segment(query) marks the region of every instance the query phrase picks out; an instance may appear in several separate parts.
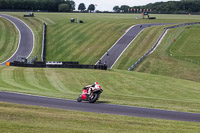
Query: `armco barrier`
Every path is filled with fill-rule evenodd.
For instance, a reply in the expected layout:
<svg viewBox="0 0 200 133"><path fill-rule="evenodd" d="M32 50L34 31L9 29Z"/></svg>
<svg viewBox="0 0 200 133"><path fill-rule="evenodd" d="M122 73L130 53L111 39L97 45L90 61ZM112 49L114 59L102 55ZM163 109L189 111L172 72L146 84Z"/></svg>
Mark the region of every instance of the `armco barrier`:
<svg viewBox="0 0 200 133"><path fill-rule="evenodd" d="M107 66L105 65L83 65L77 63L79 62L62 62L62 64L60 63L61 64L57 63L48 64L45 62L36 62L33 64L28 64L23 62L13 61L15 62L10 62L10 66L26 67L32 67L47 68L72 68L87 69L94 69L107 70Z"/></svg>
<svg viewBox="0 0 200 133"><path fill-rule="evenodd" d="M135 69L145 58L155 50L158 44L158 43L164 35L168 29L170 29L180 27L189 25L193 25L200 24L200 22L196 22L194 23L186 23L177 25L164 28L164 30L160 36L157 40L156 42L150 50L146 53L139 59L138 58L138 62L137 60L134 65L133 65L127 70L131 71Z"/></svg>
<svg viewBox="0 0 200 133"><path fill-rule="evenodd" d="M101 65L83 65L77 64L79 65L73 64L75 65L71 64L67 64L65 65L46 65L47 68L71 68L86 69L94 69L107 70L107 66Z"/></svg>
<svg viewBox="0 0 200 133"><path fill-rule="evenodd" d="M46 34L47 30L47 26L44 22L43 27L43 35L42 46L42 50L41 59L44 63L46 60Z"/></svg>

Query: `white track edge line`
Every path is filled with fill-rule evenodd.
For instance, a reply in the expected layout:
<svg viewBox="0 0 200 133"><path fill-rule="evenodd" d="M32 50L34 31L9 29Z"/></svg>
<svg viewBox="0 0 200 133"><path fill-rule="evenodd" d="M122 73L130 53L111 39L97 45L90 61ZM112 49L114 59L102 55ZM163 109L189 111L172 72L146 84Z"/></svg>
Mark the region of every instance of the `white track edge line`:
<svg viewBox="0 0 200 133"><path fill-rule="evenodd" d="M110 51L117 43L122 37L124 37L129 30L134 27L138 25L134 25L130 27L125 31L125 33L113 44L115 45L111 45L113 46L108 50L106 51ZM100 60L107 54L107 52L94 64L97 65L99 61Z"/></svg>
<svg viewBox="0 0 200 133"><path fill-rule="evenodd" d="M19 35L19 39L18 46L16 50L11 57L4 61L5 62L0 63L0 65L2 65L12 58L17 52L19 48L21 40L21 33L19 29L15 24L15 23L10 20L9 19L2 16L1 17L9 21L15 26L18 31ZM3 15L4 15L4 14L3 13Z"/></svg>
<svg viewBox="0 0 200 133"><path fill-rule="evenodd" d="M26 25L32 33L33 39L33 43L32 41L33 45L31 52L27 57L28 59L29 57L32 53L34 49L35 37L34 32L32 30L25 22L18 18L10 15L4 14L2 15L4 15L12 17L19 20L20 21Z"/></svg>
<svg viewBox="0 0 200 133"><path fill-rule="evenodd" d="M53 97L44 96L36 95L23 93L17 92L1 91L0 92L4 92L12 94L17 94L27 96L31 96L45 98L49 98L61 100L73 101L77 101L75 100L66 99Z"/></svg>
<svg viewBox="0 0 200 133"><path fill-rule="evenodd" d="M141 30L137 35L136 37L135 35L135 37L127 46L118 57L113 64L110 69L112 69L112 68L116 63L122 55L126 50L132 43L139 35L145 28Z"/></svg>

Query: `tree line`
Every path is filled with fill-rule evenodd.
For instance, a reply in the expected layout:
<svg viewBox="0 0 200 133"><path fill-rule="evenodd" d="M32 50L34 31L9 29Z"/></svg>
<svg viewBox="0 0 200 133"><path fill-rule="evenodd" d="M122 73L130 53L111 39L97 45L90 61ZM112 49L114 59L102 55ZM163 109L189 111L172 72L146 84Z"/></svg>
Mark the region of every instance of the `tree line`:
<svg viewBox="0 0 200 133"><path fill-rule="evenodd" d="M121 7L117 6L113 7L114 12L126 12L124 13L132 12L139 13L145 11L151 11L153 13L173 14L179 13L182 14L189 13L193 13L200 12L200 0L183 0L179 1L174 1L162 2L150 3L146 5L142 6L136 6L130 7L127 5L122 5Z"/></svg>
<svg viewBox="0 0 200 133"><path fill-rule="evenodd" d="M41 11L58 12L71 12L75 10L75 2L72 0L0 0L0 10L12 10L29 11ZM92 4L89 5L87 11L84 3L80 3L78 9L79 10L82 12L88 11L90 12L94 12L95 8L95 6L96 5Z"/></svg>
<svg viewBox="0 0 200 133"><path fill-rule="evenodd" d="M48 11L54 12L61 11L70 12L74 10L75 10L75 2L72 0L0 0L0 9L3 10L23 10L28 11L26 10L39 11L37 10Z"/></svg>
<svg viewBox="0 0 200 133"><path fill-rule="evenodd" d="M90 12L94 12L95 8L95 6L96 5L92 4L89 5L87 10L86 11L86 7L84 3L80 3L78 7L78 10L82 12L89 11Z"/></svg>

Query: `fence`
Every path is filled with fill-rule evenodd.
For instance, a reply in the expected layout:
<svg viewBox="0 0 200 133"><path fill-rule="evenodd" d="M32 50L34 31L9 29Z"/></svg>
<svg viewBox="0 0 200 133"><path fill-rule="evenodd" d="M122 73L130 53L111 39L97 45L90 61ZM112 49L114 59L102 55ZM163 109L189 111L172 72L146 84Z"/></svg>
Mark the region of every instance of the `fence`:
<svg viewBox="0 0 200 133"><path fill-rule="evenodd" d="M88 69L94 69L107 70L107 66L105 65L84 65L80 64L77 62L34 62L34 64L28 64L24 62L14 61L15 62L10 62L10 66L26 67L33 67L48 68L73 68Z"/></svg>
<svg viewBox="0 0 200 133"><path fill-rule="evenodd" d="M44 22L43 27L43 34L42 47L41 59L44 63L46 60L46 36L47 26Z"/></svg>
<svg viewBox="0 0 200 133"><path fill-rule="evenodd" d="M158 43L164 35L168 29L180 27L188 25L191 25L200 24L200 22L197 22L193 23L186 23L177 25L164 28L164 30L160 36L157 40L156 42L150 50L142 56L139 60L135 62L135 64L131 66L128 70L131 71L135 69L145 58L155 50L158 45Z"/></svg>

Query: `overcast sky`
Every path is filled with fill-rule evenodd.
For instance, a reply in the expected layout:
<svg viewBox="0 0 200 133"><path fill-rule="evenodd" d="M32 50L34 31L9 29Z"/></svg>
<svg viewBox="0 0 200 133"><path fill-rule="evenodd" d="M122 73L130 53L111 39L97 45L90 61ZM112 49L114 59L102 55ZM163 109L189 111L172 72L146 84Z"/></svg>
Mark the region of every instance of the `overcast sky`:
<svg viewBox="0 0 200 133"><path fill-rule="evenodd" d="M170 0L77 0L73 0L76 4L76 10L78 10L78 6L80 3L84 3L87 9L89 5L92 4L97 4L96 9L96 10L105 11L113 11L113 7L117 5L119 6L123 5L134 6L145 5L149 3L161 2L161 1L165 2L168 1ZM170 1L180 1L178 0L171 0Z"/></svg>

